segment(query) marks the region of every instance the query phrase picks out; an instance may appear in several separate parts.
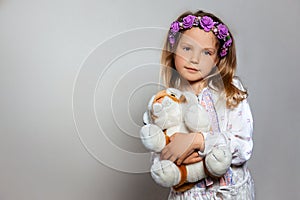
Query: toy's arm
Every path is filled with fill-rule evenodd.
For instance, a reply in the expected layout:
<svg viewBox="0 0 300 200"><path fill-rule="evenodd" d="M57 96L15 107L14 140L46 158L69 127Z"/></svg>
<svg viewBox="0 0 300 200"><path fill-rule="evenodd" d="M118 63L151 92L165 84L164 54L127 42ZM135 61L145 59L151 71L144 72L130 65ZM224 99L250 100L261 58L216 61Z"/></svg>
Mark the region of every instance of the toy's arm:
<svg viewBox="0 0 300 200"><path fill-rule="evenodd" d="M187 180L190 182L194 182L202 179L208 176L214 177L216 178L220 177L226 173L231 164L231 160L232 158L231 153L228 147L224 146L220 146L216 147L213 147L211 151L207 154L203 161L185 166L187 167L188 176L187 174Z"/></svg>

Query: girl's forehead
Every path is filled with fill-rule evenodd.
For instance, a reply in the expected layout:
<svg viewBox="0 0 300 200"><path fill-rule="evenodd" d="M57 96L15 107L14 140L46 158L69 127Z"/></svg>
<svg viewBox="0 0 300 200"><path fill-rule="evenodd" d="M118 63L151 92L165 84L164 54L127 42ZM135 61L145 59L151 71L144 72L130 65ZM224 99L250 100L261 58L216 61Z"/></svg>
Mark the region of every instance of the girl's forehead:
<svg viewBox="0 0 300 200"><path fill-rule="evenodd" d="M206 32L203 30L196 27L194 27L192 28L187 30L183 33L181 37L180 42L186 42L190 43L194 45L199 45L203 48L216 48L217 44L217 39L215 35L211 32Z"/></svg>

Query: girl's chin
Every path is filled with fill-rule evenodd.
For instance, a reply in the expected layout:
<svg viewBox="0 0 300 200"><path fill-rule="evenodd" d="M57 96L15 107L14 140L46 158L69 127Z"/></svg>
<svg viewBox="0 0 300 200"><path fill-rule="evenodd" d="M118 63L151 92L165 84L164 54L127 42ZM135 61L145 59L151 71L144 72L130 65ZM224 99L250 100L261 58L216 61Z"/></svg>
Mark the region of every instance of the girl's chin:
<svg viewBox="0 0 300 200"><path fill-rule="evenodd" d="M202 81L204 79L201 77L196 77L188 76L183 78L186 78L184 79L191 83Z"/></svg>
<svg viewBox="0 0 300 200"><path fill-rule="evenodd" d="M196 78L198 79L194 78L185 78L184 81L185 79L186 83L190 85L201 82L203 79L201 78Z"/></svg>

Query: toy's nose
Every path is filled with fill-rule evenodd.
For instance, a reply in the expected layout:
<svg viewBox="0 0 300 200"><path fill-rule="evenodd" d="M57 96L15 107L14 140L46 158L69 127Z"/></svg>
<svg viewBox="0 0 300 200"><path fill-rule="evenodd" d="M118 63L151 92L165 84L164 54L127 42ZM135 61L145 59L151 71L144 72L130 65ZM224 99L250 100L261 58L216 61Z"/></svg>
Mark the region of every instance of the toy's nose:
<svg viewBox="0 0 300 200"><path fill-rule="evenodd" d="M163 90L158 93L157 94L155 97L154 102L155 103L162 103L162 102L164 98L167 94L165 90Z"/></svg>
<svg viewBox="0 0 300 200"><path fill-rule="evenodd" d="M163 96L160 97L155 100L155 103L162 103L162 102L164 98Z"/></svg>

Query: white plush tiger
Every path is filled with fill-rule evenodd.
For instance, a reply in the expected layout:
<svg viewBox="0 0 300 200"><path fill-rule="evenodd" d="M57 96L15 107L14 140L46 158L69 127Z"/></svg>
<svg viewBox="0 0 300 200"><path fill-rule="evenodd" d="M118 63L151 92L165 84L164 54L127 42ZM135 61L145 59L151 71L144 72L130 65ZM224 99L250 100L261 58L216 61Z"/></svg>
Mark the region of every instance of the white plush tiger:
<svg viewBox="0 0 300 200"><path fill-rule="evenodd" d="M211 125L208 114L205 109L198 102L196 95L189 92L182 92L174 88L169 88L159 92L150 99L148 106L148 110L145 114L144 119L150 119L148 120L143 120L150 122L141 128L140 134L142 142L147 149L156 153L151 170L151 175L156 182L162 186L167 187L172 187L178 191L184 191L191 188L198 181L208 176L221 177L228 169L231 163L231 153L228 148L222 147L215 147L205 156L205 160L197 163L179 166L168 160L160 160L160 153L165 146L170 142L169 137L177 132L185 133L194 132L207 132L211 129Z"/></svg>

